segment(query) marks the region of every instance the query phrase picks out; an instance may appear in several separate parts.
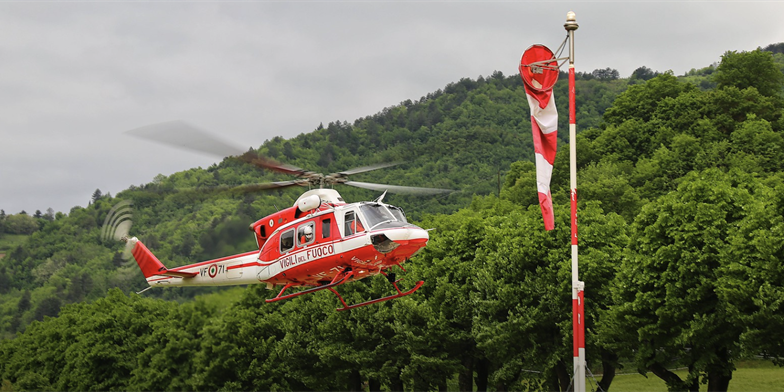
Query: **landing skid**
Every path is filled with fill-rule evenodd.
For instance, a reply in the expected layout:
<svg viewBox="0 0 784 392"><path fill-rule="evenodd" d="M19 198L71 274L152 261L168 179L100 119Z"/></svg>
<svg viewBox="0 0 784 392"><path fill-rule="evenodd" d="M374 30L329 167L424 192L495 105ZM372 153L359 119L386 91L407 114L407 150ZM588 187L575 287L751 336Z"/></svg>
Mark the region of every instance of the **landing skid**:
<svg viewBox="0 0 784 392"><path fill-rule="evenodd" d="M398 293L398 294L393 295L372 300L358 304L352 305L347 305L346 303L337 291L330 287L329 290L336 294L339 299L344 307L336 309L338 311L343 311L365 306L372 304L386 301L397 298L403 297L411 294L418 290L424 283L423 281L418 281L416 285L412 289L405 292L402 292L396 284L402 279L392 282L393 285Z"/></svg>
<svg viewBox="0 0 784 392"><path fill-rule="evenodd" d="M397 292L397 294L372 300L354 305L348 305L342 297L334 288L354 276L354 272L349 268L336 275L330 283L294 293L283 295L288 288L296 285L291 283L285 285L276 297L271 299L267 299L266 302L270 303L288 299L307 294L327 289L334 293L344 306L335 310L339 311L343 311L365 306L398 298L410 295L418 290L425 283L419 280L412 289L404 292L398 287L398 282L403 279L393 280L394 274L381 273L387 276Z"/></svg>
<svg viewBox="0 0 784 392"><path fill-rule="evenodd" d="M282 294L289 288L296 285L291 283L285 285L278 295L274 298L264 300L268 303L276 302L282 300L288 299L302 295L319 291L326 289L334 290L331 288L341 284L354 275L352 270L344 271L336 275L333 279L331 283L325 285L314 287L309 289L286 295Z"/></svg>

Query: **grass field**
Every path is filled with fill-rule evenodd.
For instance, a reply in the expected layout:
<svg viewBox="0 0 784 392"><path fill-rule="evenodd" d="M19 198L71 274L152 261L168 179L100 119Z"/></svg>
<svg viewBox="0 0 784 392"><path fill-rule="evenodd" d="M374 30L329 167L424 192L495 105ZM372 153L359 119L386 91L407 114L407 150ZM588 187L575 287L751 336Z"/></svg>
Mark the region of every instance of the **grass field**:
<svg viewBox="0 0 784 392"><path fill-rule="evenodd" d="M728 391L749 392L784 392L784 368L773 365L770 361L759 360L744 361L737 364L737 368L729 385ZM666 384L650 372L647 378L637 373L616 375L610 387L608 392L667 392ZM681 378L685 377L686 370L675 371ZM707 384L700 386L700 391L707 391ZM589 380L586 384L588 389L593 390L592 386ZM597 376L597 380L601 377Z"/></svg>

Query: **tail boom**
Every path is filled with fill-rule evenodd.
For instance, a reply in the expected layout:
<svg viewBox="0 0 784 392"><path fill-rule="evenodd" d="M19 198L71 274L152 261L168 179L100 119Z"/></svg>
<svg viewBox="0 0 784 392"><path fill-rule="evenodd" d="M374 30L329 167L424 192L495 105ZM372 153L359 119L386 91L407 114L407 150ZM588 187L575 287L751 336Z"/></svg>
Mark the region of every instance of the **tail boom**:
<svg viewBox="0 0 784 392"><path fill-rule="evenodd" d="M150 286L212 286L235 285L258 283L256 276L258 265L257 251L250 252L178 267L171 269L166 268L160 260L140 241L136 237L126 240L133 256Z"/></svg>

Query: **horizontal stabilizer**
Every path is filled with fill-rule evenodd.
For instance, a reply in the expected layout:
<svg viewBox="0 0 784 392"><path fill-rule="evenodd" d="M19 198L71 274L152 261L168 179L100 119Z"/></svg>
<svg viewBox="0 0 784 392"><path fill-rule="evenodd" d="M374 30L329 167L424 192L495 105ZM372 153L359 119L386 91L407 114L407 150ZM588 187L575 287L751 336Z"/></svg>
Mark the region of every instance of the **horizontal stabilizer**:
<svg viewBox="0 0 784 392"><path fill-rule="evenodd" d="M186 272L170 270L166 271L155 275L164 276L176 277L187 278L193 277L199 274L196 272Z"/></svg>

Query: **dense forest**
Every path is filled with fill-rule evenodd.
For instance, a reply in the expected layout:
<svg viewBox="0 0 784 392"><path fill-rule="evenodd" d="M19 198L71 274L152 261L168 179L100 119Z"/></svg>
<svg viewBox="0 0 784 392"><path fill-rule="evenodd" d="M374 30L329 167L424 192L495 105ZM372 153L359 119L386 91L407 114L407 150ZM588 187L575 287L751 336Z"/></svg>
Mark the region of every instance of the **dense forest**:
<svg viewBox="0 0 784 392"><path fill-rule="evenodd" d="M276 138L249 152L325 173L382 162L402 161L406 164L358 176L355 180L459 190L440 197L390 196L388 202L401 206L421 227L432 228L430 245L407 265L406 284L422 278L426 283L415 295L338 314L332 293L318 293L275 304L263 302L275 294L257 286L224 290L184 288L134 293L147 285L135 262L122 259L122 245L101 237L101 226L110 209L122 200L133 201L133 231L170 267L249 250L256 244L246 225L295 201L302 189L243 195L213 195L208 189L283 179L230 158L208 168L188 169L112 195L92 194L90 206L61 213L0 215L0 235L30 236L0 260L0 374L5 389L22 390L466 390L568 390L571 375L571 310L568 190L568 154L557 155L552 186L557 229L544 232L538 206L528 106L519 75L495 74L459 81L415 101L406 101L354 122L336 121L290 139ZM671 390L727 389L737 360L761 354L784 366L784 156L784 43L749 52L727 52L716 64L677 76L640 67L627 79L610 68L577 75L578 161L581 279L586 282L587 346L589 368L602 370L601 389L610 390L614 373L622 366L661 377ZM344 298L357 302L389 294L383 276L339 287ZM372 191L340 188L348 202L377 197ZM556 104L566 113L566 77L555 86ZM668 369L686 367L689 375L682 378ZM560 129L566 129L566 116L560 116Z"/></svg>

